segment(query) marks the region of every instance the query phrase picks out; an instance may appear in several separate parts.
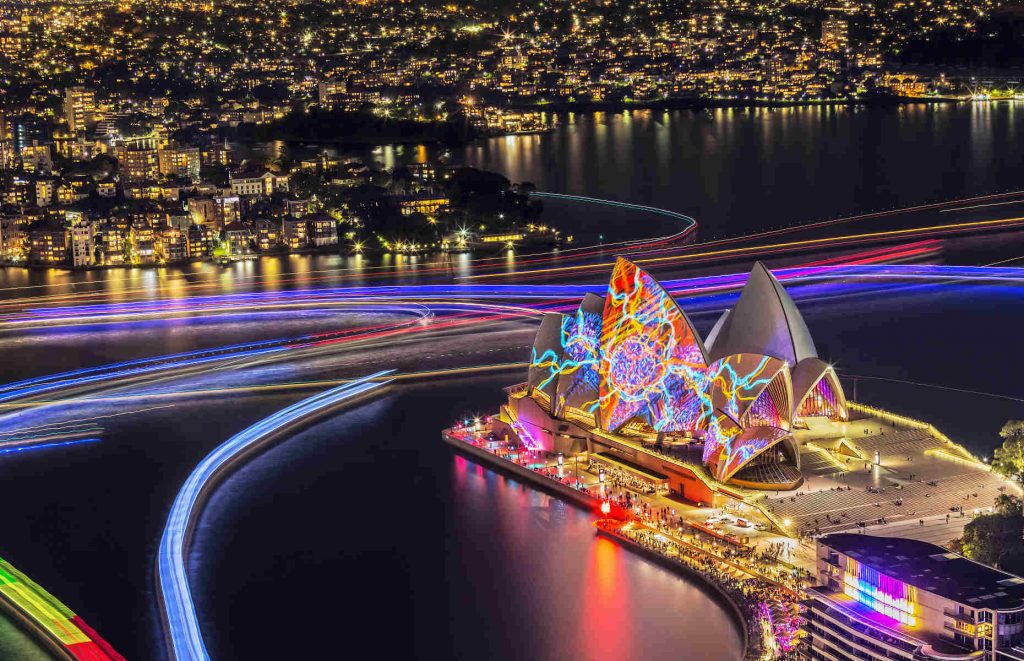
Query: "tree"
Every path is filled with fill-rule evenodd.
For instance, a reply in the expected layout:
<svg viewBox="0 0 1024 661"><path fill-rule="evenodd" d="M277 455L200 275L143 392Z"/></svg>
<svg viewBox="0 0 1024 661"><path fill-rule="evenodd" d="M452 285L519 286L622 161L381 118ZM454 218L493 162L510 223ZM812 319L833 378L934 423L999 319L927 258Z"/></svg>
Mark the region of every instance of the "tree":
<svg viewBox="0 0 1024 661"><path fill-rule="evenodd" d="M1004 439L1003 445L995 450L992 466L994 470L1008 477L1019 480L1024 479L1024 420L1009 420L1000 431L1000 437Z"/></svg>
<svg viewBox="0 0 1024 661"><path fill-rule="evenodd" d="M290 182L292 192L299 198L310 198L314 196L321 196L323 189L323 180L319 174L307 172L301 172L291 175Z"/></svg>
<svg viewBox="0 0 1024 661"><path fill-rule="evenodd" d="M1007 494L1002 494L996 498L994 513L979 516L965 526L963 536L950 544L951 548L971 559L1013 573L1021 573L1024 569L1024 540L1021 535L1024 528L1024 501L1017 497Z"/></svg>
<svg viewBox="0 0 1024 661"><path fill-rule="evenodd" d="M994 505L995 512L1003 516L1024 518L1024 500L1010 494L1003 493L996 497Z"/></svg>
<svg viewBox="0 0 1024 661"><path fill-rule="evenodd" d="M392 193L399 194L406 194L410 192L411 187L413 180L413 176L411 170L404 165L394 167L391 173L391 178L389 186Z"/></svg>

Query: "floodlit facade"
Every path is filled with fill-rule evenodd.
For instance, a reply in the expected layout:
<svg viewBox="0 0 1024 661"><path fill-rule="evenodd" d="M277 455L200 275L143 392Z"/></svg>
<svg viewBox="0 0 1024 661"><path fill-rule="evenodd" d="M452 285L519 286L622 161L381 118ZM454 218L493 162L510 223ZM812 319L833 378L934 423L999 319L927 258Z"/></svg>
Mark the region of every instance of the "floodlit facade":
<svg viewBox="0 0 1024 661"><path fill-rule="evenodd" d="M574 314L546 314L536 335L526 382L508 389L509 401L498 418L524 443L553 452L587 451L601 453L657 480L660 475L671 490L701 501L709 481L770 489L798 483L800 454L791 432L813 420L846 421L846 400L833 368L819 358L806 326L790 296L761 263L755 265L735 307L720 318L704 341L678 304L652 276L622 257L617 262L604 298L588 293ZM678 467L644 455L643 448L667 444L699 450L700 474L672 476ZM705 483L684 489L685 480Z"/></svg>
<svg viewBox="0 0 1024 661"><path fill-rule="evenodd" d="M863 534L839 533L820 537L817 548L817 570L820 587L808 590L804 627L804 658L818 660L888 659L962 661L970 660L1024 660L1024 579L975 562L930 543L910 539L877 537Z"/></svg>

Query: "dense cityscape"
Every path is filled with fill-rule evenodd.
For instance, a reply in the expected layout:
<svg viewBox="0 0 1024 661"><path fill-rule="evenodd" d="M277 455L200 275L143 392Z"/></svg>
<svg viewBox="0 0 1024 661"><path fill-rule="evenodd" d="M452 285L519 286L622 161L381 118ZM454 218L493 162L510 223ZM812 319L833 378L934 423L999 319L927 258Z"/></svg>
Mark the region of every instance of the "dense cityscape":
<svg viewBox="0 0 1024 661"><path fill-rule="evenodd" d="M260 149L272 140L301 141L322 145L400 142L459 143L478 135L546 131L560 120L554 110L581 107L965 98L1015 94L1015 73L953 66L947 58L911 67L899 58L913 43L954 44L956 52L998 31L1000 7L992 0L957 3L765 2L528 3L290 2L139 2L84 0L77 2L5 2L0 5L0 194L0 258L6 263L74 267L157 265L188 261L243 259L259 253L317 251L414 253L527 243L560 243L563 239L537 223L539 208L523 214L522 203L503 200L510 182L483 186L494 198L466 209L477 188L452 193L454 173L439 153L416 163L385 168L373 159L316 148L302 152Z"/></svg>
<svg viewBox="0 0 1024 661"><path fill-rule="evenodd" d="M0 498L8 504L0 547L0 659L97 661L320 658L663 659L770 661L1024 661L1024 396L1017 374L1024 281L1024 151L1019 148L1024 92L1024 9L1008 0L585 0L0 0Z"/></svg>

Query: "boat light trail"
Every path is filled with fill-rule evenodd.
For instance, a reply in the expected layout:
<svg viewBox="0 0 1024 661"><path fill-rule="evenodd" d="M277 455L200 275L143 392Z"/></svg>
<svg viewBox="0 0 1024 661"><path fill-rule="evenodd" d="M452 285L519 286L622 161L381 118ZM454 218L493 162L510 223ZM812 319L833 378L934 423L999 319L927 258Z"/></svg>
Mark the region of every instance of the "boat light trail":
<svg viewBox="0 0 1024 661"><path fill-rule="evenodd" d="M84 438L64 441L33 444L26 445L24 444L13 447L0 447L0 455L4 455L14 453L19 453L52 448L80 445L100 442L101 438Z"/></svg>
<svg viewBox="0 0 1024 661"><path fill-rule="evenodd" d="M194 661L209 659L202 636L189 586L185 564L192 529L202 506L202 501L217 477L223 474L238 457L293 425L323 412L346 401L371 392L391 382L378 380L392 373L387 369L297 402L236 434L204 458L190 474L174 501L161 539L157 557L158 585L162 601L162 616L171 654L174 659Z"/></svg>
<svg viewBox="0 0 1024 661"><path fill-rule="evenodd" d="M838 246L883 242L906 237L933 237L980 231L1014 228L1024 225L1024 216L1000 219L957 223L909 229L883 231L841 236L706 251L668 256L636 259L635 263L649 266L661 264L693 264L717 260L803 251L818 248L834 248ZM591 264L547 268L521 271L463 276L459 280L477 280L513 277L534 277L551 274L598 270L610 270L612 265L605 261Z"/></svg>
<svg viewBox="0 0 1024 661"><path fill-rule="evenodd" d="M0 559L0 597L25 618L36 625L72 658L82 661L126 661L108 643L77 614L5 560Z"/></svg>

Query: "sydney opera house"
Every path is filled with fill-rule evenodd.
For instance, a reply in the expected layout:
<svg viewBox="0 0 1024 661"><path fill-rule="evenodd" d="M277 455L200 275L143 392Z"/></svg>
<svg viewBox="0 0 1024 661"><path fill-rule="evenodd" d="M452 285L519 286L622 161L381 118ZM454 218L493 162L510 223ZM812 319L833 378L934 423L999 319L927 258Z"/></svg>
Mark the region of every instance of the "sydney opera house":
<svg viewBox="0 0 1024 661"><path fill-rule="evenodd" d="M688 500L709 502L713 491L726 491L730 485L758 489L788 489L801 483L799 448L793 431L847 420L847 401L833 368L820 358L796 305L773 275L760 263L755 265L736 305L719 319L703 340L678 304L650 275L626 259L619 258L604 298L589 293L572 314L546 314L534 342L527 381L507 389L508 399L494 425L500 435L546 452L571 454L582 451L656 482Z"/></svg>

